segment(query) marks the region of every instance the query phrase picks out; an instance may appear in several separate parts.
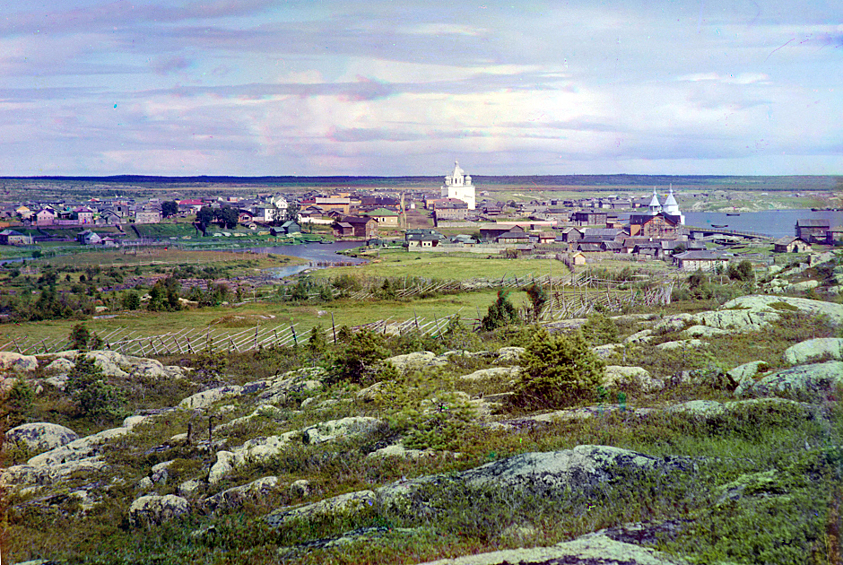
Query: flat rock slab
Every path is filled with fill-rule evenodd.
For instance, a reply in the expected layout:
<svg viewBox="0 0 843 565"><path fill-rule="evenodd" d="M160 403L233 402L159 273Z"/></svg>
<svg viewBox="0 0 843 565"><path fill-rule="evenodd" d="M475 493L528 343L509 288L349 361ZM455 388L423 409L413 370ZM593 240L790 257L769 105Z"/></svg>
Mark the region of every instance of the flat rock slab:
<svg viewBox="0 0 843 565"><path fill-rule="evenodd" d="M606 446L584 445L565 451L527 453L504 459L456 474L426 476L406 481L399 481L376 489L353 492L296 508L282 508L264 518L271 526L276 527L293 518L306 518L340 512L351 513L373 506L378 509L402 512L418 512L414 505L421 491L428 486L447 488L461 483L470 487L520 491L541 496L560 496L568 490L586 490L613 478L616 470L625 469L648 470L682 468L683 462L653 457L628 450Z"/></svg>
<svg viewBox="0 0 843 565"><path fill-rule="evenodd" d="M462 472L457 476L471 486L480 487L492 485L506 489L515 489L542 492L564 492L567 488L576 489L586 489L611 478L613 469L620 467L629 467L643 469L652 469L664 465L664 460L628 450L607 446L581 445L569 450L550 452L540 452L526 453L494 462Z"/></svg>
<svg viewBox="0 0 843 565"><path fill-rule="evenodd" d="M593 565L678 565L688 563L678 558L632 544L616 541L602 534L595 534L552 546L506 550L427 562L421 565Z"/></svg>

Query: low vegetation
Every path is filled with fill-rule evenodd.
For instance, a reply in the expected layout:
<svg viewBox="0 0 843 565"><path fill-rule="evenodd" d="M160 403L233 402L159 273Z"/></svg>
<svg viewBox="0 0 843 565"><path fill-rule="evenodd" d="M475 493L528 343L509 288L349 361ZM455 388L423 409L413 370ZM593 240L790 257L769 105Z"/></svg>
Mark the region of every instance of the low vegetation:
<svg viewBox="0 0 843 565"><path fill-rule="evenodd" d="M489 289L401 299L399 277L341 274L301 278L275 292L248 314L309 311L314 319L295 345L160 355L157 360L178 370L179 378L106 375L92 360L103 333L93 321L69 321L61 328L76 350L62 384L48 367L56 358L42 356L35 371L4 381L0 421L5 431L29 421L62 424L83 435L120 427L125 416L145 416L130 432L110 440L98 455L107 467L71 473L57 486L6 490L0 546L7 561L46 559L60 563L412 563L510 548L553 545L595 532L637 527L624 540L696 563L804 563L828 565L839 561L843 470L843 414L838 399L843 390L829 386L807 403L775 397L739 403L733 369L757 361L766 373L789 367L784 350L811 338L843 338L838 321L797 307L785 293L768 307L777 316L764 327L709 334L697 344L680 334L699 322L684 315L717 309L728 299L750 293L762 282L738 263L733 273L694 273L674 287L674 303L612 311L597 307L584 319L538 323L551 291L530 281L508 292ZM660 468L610 468L607 479L582 488L523 490L457 481L459 474L524 454L569 450L588 445L625 449L659 461ZM204 313L239 328L246 310L222 305L237 300L236 290L221 281L232 274L220 266L181 265L164 269L154 282L126 287L113 297L119 308L164 320ZM349 313L329 333L331 319L314 315L326 304L355 308L354 292L372 291L363 307L396 315L429 306L435 312L468 296L478 299L469 315L452 315L441 331L426 333L410 326L399 334L356 328ZM82 307L62 301L64 286L114 278L108 269L41 271L31 313ZM394 485L419 488L402 503L365 502L323 514L301 515L271 523L270 518L345 494L374 492ZM137 521L127 509L145 493L189 499L189 512L161 523ZM210 478L223 452L238 453L248 442L287 435L293 439L271 455L246 457L213 482ZM230 489L268 478L276 479L270 489L229 506L216 502ZM40 453L18 441L2 447L4 465L19 465ZM366 419L358 431L317 440L336 421ZM608 375L619 367L636 369L642 383L609 382ZM165 410L200 392L221 395L197 407ZM210 282L193 296L184 281L205 275ZM615 273L618 283L639 284L633 272ZM125 281L136 274L115 268Z"/></svg>

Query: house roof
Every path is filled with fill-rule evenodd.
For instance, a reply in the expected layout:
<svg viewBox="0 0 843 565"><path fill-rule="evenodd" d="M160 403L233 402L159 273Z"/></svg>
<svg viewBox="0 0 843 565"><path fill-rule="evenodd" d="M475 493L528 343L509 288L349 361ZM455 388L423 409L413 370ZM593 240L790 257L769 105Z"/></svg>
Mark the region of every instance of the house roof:
<svg viewBox="0 0 843 565"><path fill-rule="evenodd" d="M715 251L695 250L690 250L674 256L675 258L685 260L728 260L728 258Z"/></svg>
<svg viewBox="0 0 843 565"><path fill-rule="evenodd" d="M629 223L632 225L643 225L658 217L662 217L669 223L675 225L680 223L681 218L678 216L671 215L661 212L655 215L647 214L632 214L629 218Z"/></svg>
<svg viewBox="0 0 843 565"><path fill-rule="evenodd" d="M349 216L345 216L342 220L342 222L347 223L352 225L355 224L365 224L369 222L373 222L376 221L369 217Z"/></svg>
<svg viewBox="0 0 843 565"><path fill-rule="evenodd" d="M397 212L383 208L378 208L378 209L367 212L366 211L366 215L371 217L378 216L384 217L385 216L398 216Z"/></svg>
<svg viewBox="0 0 843 565"><path fill-rule="evenodd" d="M828 228L830 225L830 221L827 219L798 219L796 223L796 227L821 227Z"/></svg>
<svg viewBox="0 0 843 565"><path fill-rule="evenodd" d="M578 245L578 250L584 252L598 252L602 251L600 245L591 243L582 244Z"/></svg>

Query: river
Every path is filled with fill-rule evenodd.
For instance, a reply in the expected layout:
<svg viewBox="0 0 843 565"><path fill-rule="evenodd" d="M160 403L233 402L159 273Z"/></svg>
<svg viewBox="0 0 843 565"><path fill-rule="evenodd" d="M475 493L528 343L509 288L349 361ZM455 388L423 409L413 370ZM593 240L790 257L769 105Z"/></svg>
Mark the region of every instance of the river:
<svg viewBox="0 0 843 565"><path fill-rule="evenodd" d="M713 225L724 225L733 230L760 233L777 239L786 236L795 236L795 226L798 219L825 219L830 221L830 227L843 225L843 211L814 211L802 209L788 209L746 213L735 216L730 216L725 213L703 212L685 212L686 226L709 227Z"/></svg>
<svg viewBox="0 0 843 565"><path fill-rule="evenodd" d="M703 227L724 226L733 230L757 233L767 235L776 239L787 236L795 236L795 223L801 219L828 219L831 227L843 225L843 211L813 211L805 209L783 209L757 212L743 213L736 215L729 215L725 213L705 212L685 212L685 224L689 226ZM621 221L628 223L629 214L621 214Z"/></svg>
<svg viewBox="0 0 843 565"><path fill-rule="evenodd" d="M364 264L366 260L339 254L337 252L361 246L363 242L334 242L326 244L317 243L251 248L244 250L259 253L270 253L274 254L292 256L306 260L307 264L269 269L277 279L294 275L309 269L320 268L320 264L343 262L341 263Z"/></svg>

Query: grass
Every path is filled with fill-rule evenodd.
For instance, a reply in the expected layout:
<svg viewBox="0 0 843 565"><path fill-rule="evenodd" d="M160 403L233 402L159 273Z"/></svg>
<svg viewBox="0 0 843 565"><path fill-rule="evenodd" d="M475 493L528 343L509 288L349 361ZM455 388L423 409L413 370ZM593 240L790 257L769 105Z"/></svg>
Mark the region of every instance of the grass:
<svg viewBox="0 0 843 565"><path fill-rule="evenodd" d="M545 276L551 274L555 277L567 276L570 272L561 262L553 260L517 259L504 259L496 255L490 258L483 255L464 253L424 253L410 252L402 249L376 252L368 252L364 256L370 260L370 264L360 267L342 267L315 272L314 277L332 277L344 274L384 277L423 277L433 279L444 280L497 279L516 276L525 278Z"/></svg>
<svg viewBox="0 0 843 565"><path fill-rule="evenodd" d="M160 494L176 493L180 481L206 478L216 451L169 439L185 431L193 413L177 411L158 416L112 444L103 456L112 467L101 473L72 476L48 500L36 494L12 495L2 542L7 561L43 558L67 562L130 563L409 563L515 547L553 544L604 528L637 521L651 528L643 544L697 562L833 564L833 548L839 548L839 486L843 472L843 411L837 402L825 401L803 410L759 407L708 419L659 410L666 405L695 399L733 400L718 378L697 386L670 384L655 394L630 394L625 412L606 410L584 420L492 426L475 418L460 420L458 391L481 398L512 391L508 377L464 384L457 377L492 365L488 358L458 358L442 369L425 369L402 377L383 370L392 383L380 401L366 402L356 396L359 386L342 384L288 397L273 412L230 428L217 427L213 437L229 450L254 437L278 434L354 414L380 417L382 424L363 434L318 445L291 444L276 457L239 467L223 484L204 487L207 495L266 476L277 476L282 487L236 510L213 513L199 502L191 515L159 526L135 528L128 524L127 506L142 493L137 484L157 462L175 460L169 481L154 488ZM373 507L269 528L262 517L279 508L386 485L401 479L453 473L521 453L569 449L585 443L615 446L684 462L672 472L615 473L615 479L581 492L543 493L474 489L446 481L410 500L408 508ZM260 324L300 323L299 335L317 323L329 328L332 311L338 327L377 320L443 317L462 308L463 320L484 313L497 294L492 290L403 301L339 300L323 304L270 302L167 313L140 312L86 322L88 328L102 335L122 325L149 334L212 325L235 329ZM618 364L643 366L655 376L667 378L686 369L714 375L742 363L761 359L774 368L782 366L781 354L791 344L840 331L826 323L781 308L782 320L766 331L709 340L707 349L677 354L645 346L628 349ZM282 348L222 356L223 360L176 354L161 361L206 369L213 361L225 366L221 375L170 382L122 383L129 397L127 412L172 406L191 392L223 382L241 384L271 377L302 366L327 365L345 349L329 345L327 353ZM501 269L534 265L536 261L442 257L382 252L381 261L362 268L317 273L321 276L351 272L371 276L426 276L433 278L499 277ZM67 398L47 386L26 415L31 420L60 422L87 433L118 423L80 418ZM402 436L408 443L445 448L460 455L438 454L418 460L369 458L368 454ZM203 435L209 413L218 416L215 426L251 413L258 403L252 396L222 401L194 421ZM12 335L67 336L76 320L2 327ZM502 332L479 335L472 348L491 349L523 339L517 332ZM198 257L174 250L148 256L143 269L154 270L164 262ZM282 259L252 256L245 265L241 254L223 254L229 264L252 270ZM716 307L715 302L680 302L649 311L664 314ZM98 504L86 511L73 491L90 486ZM389 340L390 354L403 353L424 339ZM301 478L310 481L310 493L293 492L288 485ZM506 412L504 405L491 418L503 422L524 415ZM359 532L342 545L326 543L351 531ZM65 266L84 269L83 256L73 256ZM621 336L638 329L632 322L618 324ZM446 408L430 412L433 397ZM428 259L431 275L418 269ZM733 484L749 485L735 495ZM524 293L512 292L516 301L524 300ZM617 400L610 394L604 408Z"/></svg>
<svg viewBox="0 0 843 565"><path fill-rule="evenodd" d="M128 528L122 505L105 502L86 516L77 512L71 500L48 512L30 504L22 515L11 516L11 553L17 560L45 556L75 560L84 555L94 563L149 561L174 564L189 559L202 563L236 562L272 563L282 550L285 563L411 563L439 557L528 545L549 545L603 528L635 521L655 523L671 520L684 524L674 536L655 534L651 543L660 549L701 563L723 560L751 563L820 563L829 513L831 485L840 478L819 446L841 438L841 413L832 405L830 419L808 420L780 413L760 420L751 415L742 423L727 422L712 432L679 415L644 418L615 414L575 424L554 424L518 432L469 429L460 443L461 459L438 457L417 462L368 459L365 454L389 431L382 428L369 435L320 446L292 446L273 462L245 469L231 485L273 474L286 483L307 476L314 493L303 499L281 489L266 499L235 512L193 516L150 529ZM276 530L267 528L259 517L281 506L390 483L396 479L462 470L517 453L566 449L589 443L621 447L657 456L686 457L695 463L682 472L617 474L616 480L589 491L538 497L529 493L471 489L457 484L421 491L424 512L377 508L357 513L290 523ZM129 482L108 487L109 498L134 497L132 485L151 464L174 457L211 462L207 454L176 449L166 454L144 454L186 425L185 421L169 418L165 426L144 427L109 456L117 472ZM747 474L775 469L775 485L733 501L722 501L719 488ZM321 547L318 541L360 528L386 528L373 540L367 538L338 547ZM511 524L527 525L527 539L508 537ZM182 463L178 468L184 479L200 470L202 465ZM47 519L54 527L38 528ZM161 492L173 491L170 483Z"/></svg>

